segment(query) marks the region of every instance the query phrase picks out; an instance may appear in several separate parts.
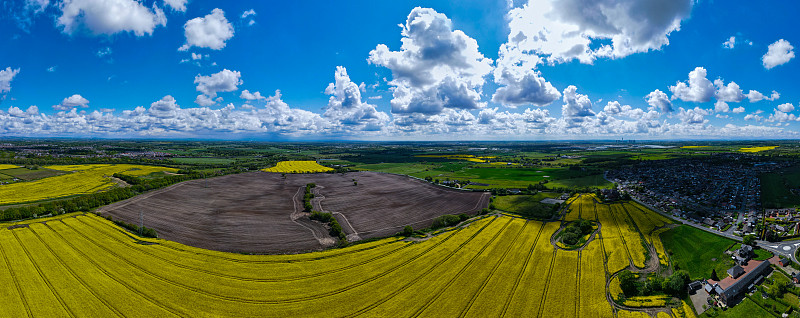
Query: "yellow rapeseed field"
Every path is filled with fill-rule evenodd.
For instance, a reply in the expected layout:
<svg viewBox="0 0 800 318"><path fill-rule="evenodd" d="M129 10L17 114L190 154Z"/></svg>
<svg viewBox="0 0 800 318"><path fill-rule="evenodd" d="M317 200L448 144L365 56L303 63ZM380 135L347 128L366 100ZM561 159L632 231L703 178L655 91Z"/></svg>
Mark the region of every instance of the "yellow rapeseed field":
<svg viewBox="0 0 800 318"><path fill-rule="evenodd" d="M0 185L0 204L11 204L52 199L97 192L111 188L117 184L109 177L116 173L139 176L162 171L177 172L177 169L164 167L122 164L117 165L105 164L94 164L92 165L72 165L44 166L48 169L71 172L63 175L55 176L32 181Z"/></svg>
<svg viewBox="0 0 800 318"><path fill-rule="evenodd" d="M320 165L315 161L279 161L275 167L268 168L261 170L266 172L285 173L309 173L324 172L334 170L331 168Z"/></svg>
<svg viewBox="0 0 800 318"><path fill-rule="evenodd" d="M0 164L0 170L10 169L17 168L20 166L8 164Z"/></svg>
<svg viewBox="0 0 800 318"><path fill-rule="evenodd" d="M780 147L778 146L762 146L760 147L744 147L739 149L740 152L754 153L757 152L770 150Z"/></svg>
<svg viewBox="0 0 800 318"><path fill-rule="evenodd" d="M620 238L618 227L608 205L597 204L603 239L597 238L580 251L556 250L550 241L561 222L542 222L507 216L484 216L462 227L449 230L420 242L412 242L397 238L388 238L320 252L285 255L244 255L205 250L160 239L138 238L102 218L91 214L37 220L24 227L8 230L8 223L0 224L0 287L0 316L108 316L157 317L256 316L289 317L322 316L435 317L440 316L491 317L499 316L518 317L552 316L613 317L614 309L605 296L606 278L621 268L614 268L606 255L623 255L626 262L625 248L613 245L606 236ZM620 311L618 317L640 314ZM612 293L619 288L612 284Z"/></svg>

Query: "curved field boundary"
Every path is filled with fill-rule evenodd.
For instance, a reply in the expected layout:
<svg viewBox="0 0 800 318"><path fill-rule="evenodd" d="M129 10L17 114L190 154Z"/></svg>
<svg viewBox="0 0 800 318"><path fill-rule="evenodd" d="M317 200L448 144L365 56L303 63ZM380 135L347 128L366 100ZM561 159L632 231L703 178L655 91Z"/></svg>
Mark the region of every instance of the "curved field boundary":
<svg viewBox="0 0 800 318"><path fill-rule="evenodd" d="M7 268L9 272L22 304L25 309L27 317L33 317L30 307L24 294L20 286L20 284L15 273L8 260L7 255L1 243L0 246L0 256L2 256Z"/></svg>
<svg viewBox="0 0 800 318"><path fill-rule="evenodd" d="M511 250L514 244L519 238L529 223L527 220L514 237L509 246L497 262L490 271L489 275L483 282L479 288L476 292L471 298L467 305L464 307L458 317L465 317L477 299L491 279L497 270L503 262Z"/></svg>
<svg viewBox="0 0 800 318"><path fill-rule="evenodd" d="M77 280L82 286L106 307L120 317L124 317L125 315L110 304L106 300L101 297L81 278L70 268L67 266L66 262L57 255L49 245L45 243L45 242L35 230L31 228L29 229L34 235L50 253L69 274L71 276Z"/></svg>
<svg viewBox="0 0 800 318"><path fill-rule="evenodd" d="M346 266L320 272L315 274L291 276L273 279L269 278L259 278L245 277L220 273L179 263L165 258L149 252L144 249L138 249L136 250L151 257L165 262L179 268L202 273L217 277L236 280L252 282L276 282L295 281L310 278L325 276L361 266L389 256L411 246L411 244L407 244L400 247L388 251L384 253L360 262L354 263ZM106 233L90 224L84 223L87 226L109 238L123 244L128 243Z"/></svg>
<svg viewBox="0 0 800 318"><path fill-rule="evenodd" d="M95 268L102 272L107 277L123 286L128 290L138 295L155 306L173 314L178 317L183 317L188 315L179 312L179 311L164 304L159 301L148 296L136 288L122 280L115 277L94 260L92 259L82 251L75 247L70 241L65 238L57 231L53 229L49 225L45 223L46 228L47 227L60 238L63 242L87 261L91 263ZM80 234L72 228L68 227L73 232Z"/></svg>
<svg viewBox="0 0 800 318"><path fill-rule="evenodd" d="M41 279L44 281L50 291L55 297L58 301L64 311L71 317L77 317L71 308L68 307L59 293L57 293L55 289L49 280L45 276L41 270L40 266L33 260L30 253L19 238L15 232L16 231L11 231L12 235L17 241L24 252L27 258L31 263Z"/></svg>
<svg viewBox="0 0 800 318"><path fill-rule="evenodd" d="M449 288L455 281L459 277L463 274L466 270L486 249L490 245L494 242L511 222L514 219L509 219L509 221L499 230L495 234L479 251L474 257L457 272L455 276L452 277L444 287L440 288L438 292L421 307L416 310L412 315L412 317L418 317L443 294L445 290Z"/></svg>
<svg viewBox="0 0 800 318"><path fill-rule="evenodd" d="M406 290L413 285L421 281L422 278L426 276L442 264L448 260L476 237L487 227L496 220L496 217L482 227L444 258L424 272L400 288L394 291L385 297L353 313L343 316L346 317L350 317L361 316L391 299L400 293Z"/></svg>
<svg viewBox="0 0 800 318"><path fill-rule="evenodd" d="M388 241L375 245L369 245L367 247L344 251L334 254L298 259L274 260L249 260L219 255L223 252L212 252L210 253L205 250L198 248L187 248L170 244L158 244L163 247L177 252L198 255L205 257L214 258L237 263L254 264L296 263L314 261L337 257L343 257L381 247L395 242L402 239L386 240ZM126 236L135 241L153 243L157 244L158 240L141 238L133 235L127 231L109 222L110 228ZM100 218L92 215L86 215L87 218ZM79 220L88 225L82 218L74 217ZM98 219L98 221L103 221Z"/></svg>
<svg viewBox="0 0 800 318"><path fill-rule="evenodd" d="M295 298L291 298L275 300L252 299L233 296L227 296L214 293L165 278L142 267L123 257L107 247L92 240L86 235L75 228L71 229L85 238L84 239L104 250L110 254L115 256L121 261L149 276L168 284L193 292L213 298L223 300L253 304L282 304L295 303L309 300L322 298L342 293L350 289L369 283L389 274L405 266L426 254L448 240L454 236L452 235L448 236L417 255L406 260L396 266L378 274L358 282L333 290L313 295L308 295Z"/></svg>
<svg viewBox="0 0 800 318"><path fill-rule="evenodd" d="M522 279L523 274L529 263L540 236L543 231L544 227L544 222L538 232L531 246L526 257L523 265L521 268L519 273L517 273L514 285L507 296L501 313L501 317L505 316Z"/></svg>

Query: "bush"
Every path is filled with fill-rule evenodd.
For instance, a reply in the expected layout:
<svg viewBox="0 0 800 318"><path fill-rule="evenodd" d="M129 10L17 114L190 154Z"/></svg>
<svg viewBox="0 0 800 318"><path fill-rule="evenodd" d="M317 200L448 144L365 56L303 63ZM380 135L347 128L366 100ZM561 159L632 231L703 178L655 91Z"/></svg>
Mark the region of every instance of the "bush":
<svg viewBox="0 0 800 318"><path fill-rule="evenodd" d="M401 231L401 235L409 237L407 236L409 236L413 235L414 231L411 225L408 225L404 227L402 233Z"/></svg>
<svg viewBox="0 0 800 318"><path fill-rule="evenodd" d="M432 223L430 228L432 229L436 229L444 227L453 226L461 222L462 220L459 216L453 215L442 215L442 216L435 218Z"/></svg>

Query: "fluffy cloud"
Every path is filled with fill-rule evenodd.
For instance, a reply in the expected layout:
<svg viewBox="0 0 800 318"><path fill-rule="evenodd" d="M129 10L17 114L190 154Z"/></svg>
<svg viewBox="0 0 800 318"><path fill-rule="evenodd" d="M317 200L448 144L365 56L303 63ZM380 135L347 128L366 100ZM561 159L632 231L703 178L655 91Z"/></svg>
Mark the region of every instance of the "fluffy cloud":
<svg viewBox="0 0 800 318"><path fill-rule="evenodd" d="M745 110L745 108L740 106L741 107L739 107L732 109L732 111L734 114L743 113Z"/></svg>
<svg viewBox="0 0 800 318"><path fill-rule="evenodd" d="M224 100L220 97L214 99L206 95L202 94L201 94L196 97L195 102L197 104L201 106L208 107L216 105L218 102L222 102Z"/></svg>
<svg viewBox="0 0 800 318"><path fill-rule="evenodd" d="M733 102L737 103L742 101L745 96L739 86L739 85L734 82L730 82L729 84L725 85L723 80L719 79L714 81L714 85L718 88L715 94L716 99L720 101L727 102Z"/></svg>
<svg viewBox="0 0 800 318"><path fill-rule="evenodd" d="M696 107L692 109L687 110L681 107L678 113L678 117L684 124L695 125L703 125L709 122L705 118L705 116L711 115L711 111L703 109Z"/></svg>
<svg viewBox="0 0 800 318"><path fill-rule="evenodd" d="M256 91L257 92L252 93L248 90L243 90L240 95L240 98L243 99L251 101L256 100L264 100L267 98L263 96L262 96L260 92Z"/></svg>
<svg viewBox="0 0 800 318"><path fill-rule="evenodd" d="M785 104L778 105L777 108L779 110L786 113L794 111L795 107L790 103L783 103Z"/></svg>
<svg viewBox="0 0 800 318"><path fill-rule="evenodd" d="M186 10L186 5L188 1L189 0L164 0L164 2L174 10L180 12L185 12Z"/></svg>
<svg viewBox="0 0 800 318"><path fill-rule="evenodd" d="M711 81L706 78L707 74L706 68L701 67L697 67L689 73L688 85L686 82L677 82L675 86L670 86L669 88L673 95L671 99L680 99L684 101L704 103L710 101L715 94L716 91Z"/></svg>
<svg viewBox="0 0 800 318"><path fill-rule="evenodd" d="M326 94L331 95L324 113L323 117L329 120L336 126L345 125L342 128L350 131L355 130L365 130L376 131L383 130L385 125L389 121L389 117L386 113L377 111L375 106L362 101L361 90L358 84L352 82L344 67L338 65L335 72L335 82L328 85L325 91Z"/></svg>
<svg viewBox="0 0 800 318"><path fill-rule="evenodd" d="M391 70L394 78L389 82L393 90L392 112L400 114L415 113L431 115L439 114L445 109L476 109L485 107L485 103L481 101L481 88L485 81L484 77L492 70L492 61L479 52L477 42L459 30L453 30L451 20L444 15L432 9L416 7L412 10L402 28L402 45L399 51L391 51L386 45L381 44L371 51L368 60L371 64L383 66Z"/></svg>
<svg viewBox="0 0 800 318"><path fill-rule="evenodd" d="M561 97L560 93L552 84L541 77L541 73L532 69L524 69L512 67L505 67L501 66L495 69L494 74L495 82L501 85L492 97L492 101L505 106L514 107L526 105L546 106Z"/></svg>
<svg viewBox="0 0 800 318"><path fill-rule="evenodd" d="M511 9L508 13L510 36L523 51L528 51L545 56L547 61L551 63L562 62L577 59L584 63L591 63L599 57L619 58L635 53L656 50L669 43L668 37L671 32L679 30L681 21L689 16L694 1L688 0L663 1L657 0L640 1L636 0L611 0L603 1L581 0L530 0L521 7Z"/></svg>
<svg viewBox="0 0 800 318"><path fill-rule="evenodd" d="M232 24L225 18L223 10L216 8L209 14L204 17L197 17L186 22L184 26L184 32L186 39L186 43L178 49L184 52L192 47L208 48L215 50L220 50L226 46L226 41L233 37L234 31Z"/></svg>
<svg viewBox="0 0 800 318"><path fill-rule="evenodd" d="M722 100L718 100L715 104L715 108L714 111L718 113L725 113L730 111L730 107L729 107L728 103Z"/></svg>
<svg viewBox="0 0 800 318"><path fill-rule="evenodd" d="M562 118L572 125L583 122L585 117L595 116L595 113L592 109L592 103L587 95L579 94L577 92L577 87L570 85L563 92Z"/></svg>
<svg viewBox="0 0 800 318"><path fill-rule="evenodd" d="M11 88L11 82L15 76L19 73L20 69L13 69L10 67L8 67L4 70L0 70L0 94L9 92Z"/></svg>
<svg viewBox="0 0 800 318"><path fill-rule="evenodd" d="M768 46L768 52L762 56L762 61L763 65L766 69L770 69L776 66L784 64L788 62L796 56L793 51L793 47L787 40L781 39L773 43Z"/></svg>
<svg viewBox="0 0 800 318"><path fill-rule="evenodd" d="M68 110L72 109L76 107L80 107L84 108L88 107L89 100L85 98L78 94L73 95L63 99L61 103L52 107L53 109L58 110Z"/></svg>
<svg viewBox="0 0 800 318"><path fill-rule="evenodd" d="M208 76L197 75L194 80L194 83L197 84L196 90L204 94L209 97L214 98L216 97L218 92L231 92L238 89L238 85L242 84L240 71L231 71L225 68L221 71Z"/></svg>
<svg viewBox="0 0 800 318"><path fill-rule="evenodd" d="M647 103L654 108L661 111L666 113L668 112L672 112L673 110L671 101L665 93L657 89L649 93L645 98Z"/></svg>
<svg viewBox="0 0 800 318"><path fill-rule="evenodd" d="M764 121L768 122L772 122L783 123L793 121L800 121L800 117L799 117L794 114L790 114L782 110L784 109L788 109L787 105L793 110L795 108L791 105L792 104L784 104L773 110L775 111ZM780 107L784 105L783 109Z"/></svg>
<svg viewBox="0 0 800 318"><path fill-rule="evenodd" d="M767 97L761 93L755 90L750 90L747 96L751 103L754 103L763 100L767 100L772 101L776 100L780 98L780 94L776 91L773 90L771 96Z"/></svg>
<svg viewBox="0 0 800 318"><path fill-rule="evenodd" d="M109 35L121 32L133 32L136 36L150 35L156 27L166 25L165 13L154 4L152 8L148 8L138 1L132 0L64 0L61 4L62 15L57 19L57 24L62 28L64 33L73 34L77 31L84 29L95 35L103 34Z"/></svg>

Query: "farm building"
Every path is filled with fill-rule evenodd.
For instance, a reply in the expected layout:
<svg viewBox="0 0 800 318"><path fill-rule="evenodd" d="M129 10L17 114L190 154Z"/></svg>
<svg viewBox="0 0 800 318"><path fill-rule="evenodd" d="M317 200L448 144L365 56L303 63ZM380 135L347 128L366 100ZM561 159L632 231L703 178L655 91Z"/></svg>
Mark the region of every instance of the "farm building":
<svg viewBox="0 0 800 318"><path fill-rule="evenodd" d="M751 261L745 266L736 265L727 271L729 276L719 281L708 279L705 286L705 290L711 294L716 294L719 300L727 305L735 304L743 293L752 288L756 284L760 283L767 274L770 269L770 262L766 261Z"/></svg>

